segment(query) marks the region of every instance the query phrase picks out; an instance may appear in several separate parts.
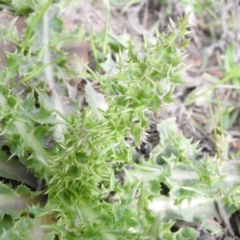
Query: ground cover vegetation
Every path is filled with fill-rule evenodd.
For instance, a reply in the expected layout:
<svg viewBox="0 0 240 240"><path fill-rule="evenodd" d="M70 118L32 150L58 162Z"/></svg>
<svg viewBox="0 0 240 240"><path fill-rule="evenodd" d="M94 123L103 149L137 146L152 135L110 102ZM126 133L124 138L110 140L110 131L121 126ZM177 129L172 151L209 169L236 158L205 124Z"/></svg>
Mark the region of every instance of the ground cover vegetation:
<svg viewBox="0 0 240 240"><path fill-rule="evenodd" d="M0 166L0 239L7 239L152 239L239 239L239 165L238 128L239 110L238 96L239 68L237 28L234 21L237 14L233 9L235 2L228 4L223 1L194 1L190 4L186 2L164 1L84 1L79 10L80 1L5 0L0 2L1 13L0 18ZM70 9L78 9L77 19L81 14L81 21L88 19L82 15L87 12L98 14L101 9L105 14L103 28L95 30L92 17L91 29L78 22L77 27L66 13ZM118 34L112 30L112 16L115 12L116 17L129 17L131 31ZM206 57L199 58L200 49L204 49ZM204 18L212 20L212 25L206 25ZM156 8L161 14L155 20ZM142 22L134 22L135 18L143 19ZM180 14L173 9L183 9ZM224 18L219 20L219 10Z"/></svg>

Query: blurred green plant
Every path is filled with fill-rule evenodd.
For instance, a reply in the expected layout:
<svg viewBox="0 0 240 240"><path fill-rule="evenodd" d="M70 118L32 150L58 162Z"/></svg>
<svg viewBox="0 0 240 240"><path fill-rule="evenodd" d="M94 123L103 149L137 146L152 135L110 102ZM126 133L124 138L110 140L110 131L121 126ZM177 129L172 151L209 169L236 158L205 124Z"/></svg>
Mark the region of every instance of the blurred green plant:
<svg viewBox="0 0 240 240"><path fill-rule="evenodd" d="M181 75L185 67L182 61L188 41L185 37L189 14L175 23L171 21L167 32L163 34L157 32L154 41L145 40L140 51L132 41L125 41L111 34L105 29L102 35L86 37L82 31L66 32L58 13L64 10L66 0L56 3L37 1L24 1L20 4L13 0L7 2L17 9L17 13L24 13L27 17L27 31L23 43L18 39L14 23L7 27L0 29L0 41L18 42L18 49L13 53L7 53L7 64L0 76L0 154L1 158L0 165L0 239L112 239L195 239L199 234L194 228L186 227L174 233L170 230L176 219L204 222L204 226L212 232L216 230L206 219L214 210L214 195L221 193L227 196L228 188L224 186L225 172L220 170L228 170L229 164L220 160L205 157L200 161L196 161L198 150L197 145L186 139L178 132L175 123L168 120L162 122L157 126L161 136L161 143L154 151L150 160L137 165L132 159L136 150L126 144L125 137L132 138L135 146L139 147L145 136L149 121L147 113L157 111L166 104L172 101L172 94L175 86L182 82ZM88 73L78 72L77 68L70 71L66 66L66 55L62 49L64 45L77 39L90 39L98 70L104 70L104 75L87 66ZM86 77L86 95L89 105L81 112L77 101L71 103L72 114L67 114L64 100L69 98L66 82L70 79ZM205 207L204 200L195 209L201 208L198 215L184 214L186 200L192 203L200 197L207 200L207 211L203 211L200 206ZM102 104L97 93L90 83L90 79L99 82L108 104ZM119 184L116 179L116 169L124 172L124 184ZM124 166L127 161L133 167L129 169L117 168L117 166ZM164 207L166 202L170 205L164 209L156 210L153 204ZM231 198L237 199L232 188L231 189ZM182 208L182 213L176 210L175 204ZM105 56L100 57L101 49L104 49ZM234 182L240 181L235 173ZM230 215L236 207L228 211ZM110 54L115 56L114 62Z"/></svg>
<svg viewBox="0 0 240 240"><path fill-rule="evenodd" d="M207 12L211 14L213 13L213 10L216 3L212 0L196 0L192 1L192 3L190 3L190 2L185 0L181 0L181 4L182 2L183 6L186 6L188 4L193 4L193 9L196 14L200 14L200 15Z"/></svg>

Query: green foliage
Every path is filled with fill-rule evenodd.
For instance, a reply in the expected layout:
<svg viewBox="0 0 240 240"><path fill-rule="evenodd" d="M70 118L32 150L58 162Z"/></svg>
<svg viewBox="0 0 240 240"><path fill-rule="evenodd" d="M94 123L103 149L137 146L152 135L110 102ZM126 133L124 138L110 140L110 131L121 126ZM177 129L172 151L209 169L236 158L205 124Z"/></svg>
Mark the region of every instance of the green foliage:
<svg viewBox="0 0 240 240"><path fill-rule="evenodd" d="M214 1L210 0L196 0L195 2L194 0L193 6L194 12L197 14L201 14L206 11L210 12L211 14L213 11L214 6L216 3ZM188 2L190 1L183 0L181 0L181 2L184 6L190 3Z"/></svg>
<svg viewBox="0 0 240 240"><path fill-rule="evenodd" d="M156 33L156 39L152 42L145 40L140 52L131 41L118 40L113 34L104 34L90 39L98 64L98 68L104 70L105 74L101 74L88 67L88 73L82 74L99 83L107 100L107 106L101 103L99 96L88 80L86 84L86 95L89 105L81 112L77 103L73 102L71 115L64 109L63 98L69 98L66 82L74 77L81 77L81 73L65 68L66 54L60 49L67 43L87 38L81 30L66 32L58 15L66 5L66 0L50 5L51 1L10 1L16 12L28 15L26 35L23 43L19 40L13 23L7 28L0 29L0 39L4 41L9 40L18 46L14 53L7 53L7 64L0 76L0 148L0 177L6 180L0 183L0 239L97 239L144 239L195 239L199 234L192 228L183 228L176 233L172 233L173 220L181 219L186 220L180 213L172 214L172 219L167 219L168 213L164 210L158 212L150 207L158 197L163 205L165 200L181 207L184 201L192 201L199 196L208 197L218 193L226 176L219 172L225 165L219 160L206 157L197 163L196 158L198 152L197 145L181 136L173 122L167 120L157 125L161 136L161 144L157 147L149 161L137 164L132 160L136 150L126 144L125 137L131 137L138 148L145 137L149 121L147 114L158 110L172 100L172 94L175 86L182 82L181 75L185 67L182 62L188 42L185 38L188 18L189 14L175 23L170 21L168 32L164 34ZM116 180L116 172L124 172L124 185L119 184ZM231 190L231 199L226 199L234 205L239 197ZM99 48L107 51L104 57L99 57ZM126 163L131 163L132 169L123 169ZM198 215L198 221L203 221L204 212ZM115 54L116 62L111 59L111 52ZM47 25L43 18L51 16ZM50 60L49 53L57 59ZM225 189L221 192L227 195L229 191ZM197 220L188 215L189 221Z"/></svg>

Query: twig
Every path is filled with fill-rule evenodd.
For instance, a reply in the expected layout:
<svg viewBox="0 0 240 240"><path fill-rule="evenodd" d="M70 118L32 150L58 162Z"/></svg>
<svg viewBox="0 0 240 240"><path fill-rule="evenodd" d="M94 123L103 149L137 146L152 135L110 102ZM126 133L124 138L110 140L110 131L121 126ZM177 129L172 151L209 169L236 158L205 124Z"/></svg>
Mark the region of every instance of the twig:
<svg viewBox="0 0 240 240"><path fill-rule="evenodd" d="M240 51L239 47L240 39L240 32L239 19L240 7L238 2L240 1L236 0L234 2L235 15L233 10L233 16L235 20L234 23L233 36L234 54L233 59L234 57L234 62L239 65L240 63Z"/></svg>
<svg viewBox="0 0 240 240"><path fill-rule="evenodd" d="M227 23L226 25L227 17L227 10L225 5L225 1L223 0L221 0L221 16L222 14L221 18L222 22L222 27L223 31L222 36L223 39L226 39L227 35Z"/></svg>
<svg viewBox="0 0 240 240"><path fill-rule="evenodd" d="M218 212L222 220L225 225L230 236L233 237L235 236L234 232L231 225L229 221L229 219L225 210L223 206L223 204L220 196L218 195L216 199L216 203Z"/></svg>
<svg viewBox="0 0 240 240"><path fill-rule="evenodd" d="M148 12L149 2L149 0L146 0L144 11L143 23L142 24L144 28L147 28Z"/></svg>
<svg viewBox="0 0 240 240"><path fill-rule="evenodd" d="M131 25L132 28L137 34L145 36L149 36L149 31L140 24L138 14L139 12L142 8L146 2L148 0L142 0L140 4L137 6L133 7L133 6L129 8L128 13L128 21Z"/></svg>

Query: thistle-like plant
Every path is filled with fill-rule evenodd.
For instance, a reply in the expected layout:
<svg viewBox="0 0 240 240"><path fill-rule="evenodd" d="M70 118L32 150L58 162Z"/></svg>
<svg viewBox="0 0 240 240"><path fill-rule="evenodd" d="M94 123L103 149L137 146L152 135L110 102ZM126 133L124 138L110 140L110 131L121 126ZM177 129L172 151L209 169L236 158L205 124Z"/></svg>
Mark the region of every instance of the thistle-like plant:
<svg viewBox="0 0 240 240"><path fill-rule="evenodd" d="M200 162L196 162L197 147L179 133L172 122L164 121L157 126L161 136L161 143L153 152L149 161L137 164L132 160L136 149L146 137L145 132L149 123L148 115L160 110L163 106L171 101L175 85L181 82L181 76L184 66L182 62L188 41L185 37L188 20L188 14L176 23L171 21L167 32L163 34L157 32L155 39L145 39L142 48L135 47L132 40L123 45L115 39L118 51L115 55L116 62L111 60L112 42L109 46L107 55L99 63L99 67L104 69L105 74L101 74L86 66L88 73L74 71L66 67L66 55L61 49L65 44L78 39L88 39L80 30L70 33L64 31L62 22L58 17L58 13L64 5L64 1L58 4L43 3L37 0L32 6L28 1L10 1L15 12L27 14L26 36L23 41L19 40L13 21L9 26L0 28L0 41L9 41L16 46L15 52L7 53L7 63L0 76L0 142L1 146L0 175L1 179L0 188L0 220L1 224L0 233L1 239L159 239L180 239L187 235L194 238L199 234L193 229L186 228L172 234L173 220L181 219L191 221L196 220L189 216L185 217L170 207L171 214L166 215L164 210L160 209L161 215L157 214L154 204L163 205L167 203L181 205L185 200L189 201L200 196L205 197L218 193L222 186L224 175L218 172L222 165L222 161L205 158ZM89 106L81 110L76 100L71 103L71 114L67 114L63 99L68 98L67 81L73 77L87 77L86 96ZM102 108L98 95L90 83L93 79L98 82L105 95L107 104ZM101 45L97 44L91 35L96 58ZM122 185L116 180L119 172L124 174ZM134 143L131 147L126 142L126 138L131 138ZM114 36L107 32L104 43ZM238 199L231 188L232 199ZM190 178L182 177L185 171ZM203 221L203 217L200 213L199 219ZM176 179L176 172L181 178Z"/></svg>

